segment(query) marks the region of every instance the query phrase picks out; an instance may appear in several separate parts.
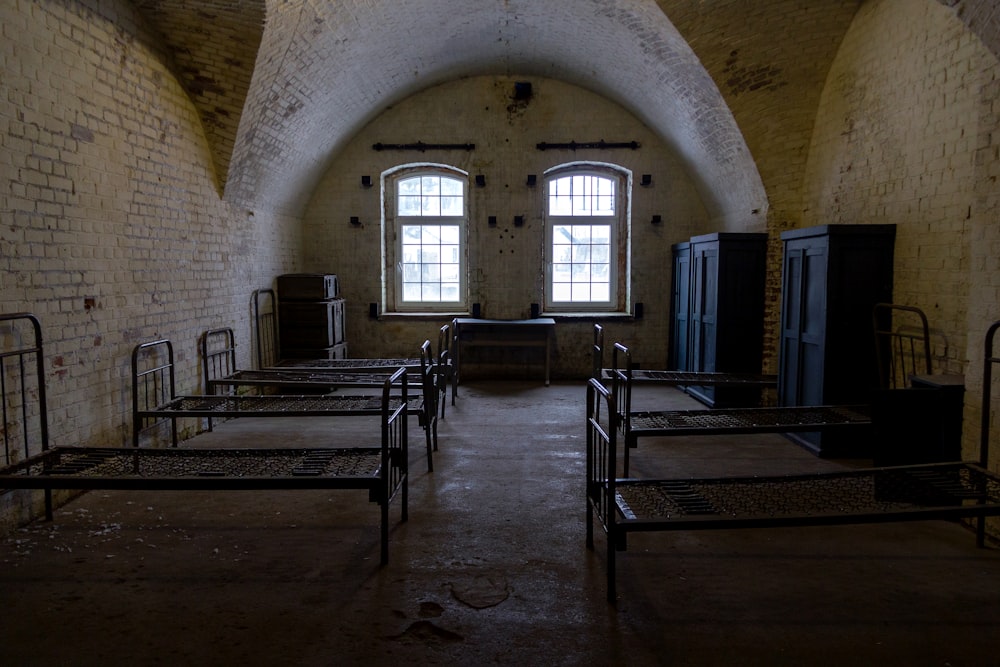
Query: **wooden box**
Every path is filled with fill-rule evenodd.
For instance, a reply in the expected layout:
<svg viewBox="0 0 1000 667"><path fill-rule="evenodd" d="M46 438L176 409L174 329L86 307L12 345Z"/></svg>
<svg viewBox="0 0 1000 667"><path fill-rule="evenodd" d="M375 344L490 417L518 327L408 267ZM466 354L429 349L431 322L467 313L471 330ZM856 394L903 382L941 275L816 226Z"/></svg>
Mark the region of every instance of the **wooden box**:
<svg viewBox="0 0 1000 667"><path fill-rule="evenodd" d="M345 299L333 299L324 301L279 301L279 338L282 348L304 348L311 349L326 348L345 342Z"/></svg>
<svg viewBox="0 0 1000 667"><path fill-rule="evenodd" d="M339 281L337 275L331 274L285 274L277 277L277 292L279 300L296 300L319 301L332 299L340 297Z"/></svg>

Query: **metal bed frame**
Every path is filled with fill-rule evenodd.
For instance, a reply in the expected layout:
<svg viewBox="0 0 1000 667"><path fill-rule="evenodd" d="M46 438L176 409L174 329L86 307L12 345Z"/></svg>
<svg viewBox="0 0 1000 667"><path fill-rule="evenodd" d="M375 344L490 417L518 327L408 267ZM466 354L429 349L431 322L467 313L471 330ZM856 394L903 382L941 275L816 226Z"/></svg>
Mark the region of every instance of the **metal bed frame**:
<svg viewBox="0 0 1000 667"><path fill-rule="evenodd" d="M1000 359L992 350L1000 320L989 327L986 337L984 361L981 434L979 460L850 470L825 473L774 476L685 479L634 479L617 477L619 416L613 391L593 377L587 382L586 547L594 549L594 521L598 519L607 536L607 599L616 602L616 553L627 549L627 534L634 532L834 525L976 518L976 546L984 546L986 517L1000 515L1000 475L988 469L992 368Z"/></svg>
<svg viewBox="0 0 1000 667"><path fill-rule="evenodd" d="M256 370L241 370L237 369L235 333L230 327L207 330L201 338L201 353L207 394L234 394L242 387L249 387L263 394L328 392L343 388L379 389L394 371L354 369L345 371L317 368L271 368ZM433 472L433 451L438 451L437 382L439 377L434 368L430 341L425 341L421 346L419 373L422 392L407 397L407 408L410 414L418 418L418 422L425 432L428 472Z"/></svg>
<svg viewBox="0 0 1000 667"><path fill-rule="evenodd" d="M922 310L916 307L895 304L879 303L873 307L873 326L875 335L876 355L880 377L880 387L886 389L894 389L908 387L911 376L922 374L931 375L931 365L930 332L927 318Z"/></svg>
<svg viewBox="0 0 1000 667"><path fill-rule="evenodd" d="M752 388L756 387L763 388L777 388L777 374L757 374L717 372L643 369L634 369L632 377L634 382L653 383L672 386L732 386ZM602 325L594 324L593 371L592 376L606 382L612 381L614 377L614 368L604 366L604 334Z"/></svg>
<svg viewBox="0 0 1000 667"><path fill-rule="evenodd" d="M254 290L253 297L255 336L257 343L256 353L258 369L301 369L343 372L391 372L402 366L415 370L421 367L422 360L418 358L356 358L334 359L281 359L279 355L279 343L275 293L272 288ZM441 418L445 418L447 388L450 383L452 389L451 403L454 407L456 401L458 376L455 371L451 354L451 338L450 326L445 324L438 331L438 349L433 366L439 378L438 386L441 394Z"/></svg>
<svg viewBox="0 0 1000 667"><path fill-rule="evenodd" d="M837 429L870 429L872 424L868 405L795 406L654 411L632 411L631 406L634 375L630 351L625 345L614 343L610 393L614 396L616 408L616 423L624 437L623 474L628 476L630 463L629 450L637 447L639 438L691 435L732 435L741 434L807 432ZM620 366L619 356L625 360Z"/></svg>
<svg viewBox="0 0 1000 667"><path fill-rule="evenodd" d="M174 396L173 347L166 340L137 346L133 354L133 397L133 431L133 447L49 446L41 326L32 314L20 313L0 316L0 327L33 329L33 341L16 343L0 355L5 424L4 437L8 461L0 470L0 489L43 489L45 519L53 519L52 489L181 490L343 489L368 490L369 501L380 506L380 558L383 565L388 562L389 506L397 494L400 498L402 522L408 521L408 447L406 402L397 397L406 396L407 372L402 367L385 380L379 395L364 397L298 396ZM380 433L371 445L287 449L269 448L190 448L177 446L176 419L184 417L209 417L285 417L367 415L379 417ZM164 448L138 447L144 422L171 420L174 446ZM22 451L11 451L9 435L13 430L24 434ZM6 413L8 403L21 409L17 418ZM33 362L37 368L35 375L26 371ZM135 364L147 358L151 363L139 367Z"/></svg>

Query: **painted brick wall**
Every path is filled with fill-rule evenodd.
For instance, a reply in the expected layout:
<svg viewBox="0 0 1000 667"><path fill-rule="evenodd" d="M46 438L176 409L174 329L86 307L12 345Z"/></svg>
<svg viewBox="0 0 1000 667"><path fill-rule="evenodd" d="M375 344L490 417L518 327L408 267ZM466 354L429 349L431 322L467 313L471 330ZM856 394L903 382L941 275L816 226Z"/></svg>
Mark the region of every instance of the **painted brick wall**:
<svg viewBox="0 0 1000 667"><path fill-rule="evenodd" d="M973 455L977 446L983 336L987 322L1000 317L1000 295L996 289L997 138L996 77L998 61L947 7L918 0L889 0L864 4L844 40L823 95L806 173L806 224L845 223L896 223L894 301L924 309L934 332L933 370L944 373L965 373L968 392L965 434L966 454Z"/></svg>
<svg viewBox="0 0 1000 667"><path fill-rule="evenodd" d="M644 302L645 319L632 323L607 323L608 340L642 341L637 353L649 367L666 364L669 293L670 245L706 230L707 216L680 164L661 141L623 109L587 91L551 80L533 78L531 101L513 101L515 78L477 77L435 87L391 107L362 130L337 158L319 184L305 217L308 268L339 274L348 306L348 340L352 355L367 356L412 352L448 318L434 322L376 321L368 319L368 303L381 301L381 199L378 185L381 172L409 162L442 162L486 177L486 188L470 188L470 252L473 274L471 286L472 301L481 303L485 317L510 318L529 317L529 304L543 302L543 187L526 187L527 174L542 176L545 170L566 162L589 160L616 163L633 171L632 230L632 302ZM559 323L554 374L583 376L590 370L591 321ZM639 141L639 150L536 150L538 142ZM426 143L475 143L475 151L373 151L375 143L408 143L420 140ZM362 174L371 176L376 186L366 191L359 186ZM652 175L653 186L643 188L637 183L643 173ZM512 225L516 214L526 217L523 228ZM351 228L349 216L358 216L364 224ZM488 227L487 216L497 216L497 227ZM663 217L660 225L650 223L654 213Z"/></svg>
<svg viewBox="0 0 1000 667"><path fill-rule="evenodd" d="M298 239L290 222L222 202L213 179L211 158L196 110L164 62L164 51L154 35L148 34L128 2L51 3L22 0L0 3L0 69L3 79L0 115L0 308L5 312L33 311L42 321L48 370L47 380L53 441L65 444L120 444L128 440L130 419L129 357L135 343L167 336L176 343L180 370L179 387L187 392L200 388L196 339L206 328L234 325L249 361L249 291L270 284L271 277L297 260Z"/></svg>

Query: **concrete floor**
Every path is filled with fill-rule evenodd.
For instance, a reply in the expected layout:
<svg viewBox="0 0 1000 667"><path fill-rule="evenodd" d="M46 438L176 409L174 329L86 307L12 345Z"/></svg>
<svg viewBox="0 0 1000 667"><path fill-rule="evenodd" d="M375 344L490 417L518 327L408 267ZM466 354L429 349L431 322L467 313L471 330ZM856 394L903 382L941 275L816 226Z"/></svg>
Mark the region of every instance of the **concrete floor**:
<svg viewBox="0 0 1000 667"><path fill-rule="evenodd" d="M634 535L619 562L619 601L614 607L605 601L604 535L593 552L584 547L583 441L584 391L582 383L480 382L463 385L457 405L448 407L434 473L427 473L419 436L412 440L409 522L399 523L399 505L394 504L389 566L379 567L377 509L363 492L90 492L59 509L53 523L38 522L0 538L0 665L668 665L1000 665L1000 551L974 547L974 536L962 526L940 522L823 528ZM707 475L832 469L843 464L816 458L780 436L644 440L632 459L637 474ZM230 421L190 442L203 446L317 445L332 436L326 419ZM699 407L692 399L672 389L644 389L635 406Z"/></svg>

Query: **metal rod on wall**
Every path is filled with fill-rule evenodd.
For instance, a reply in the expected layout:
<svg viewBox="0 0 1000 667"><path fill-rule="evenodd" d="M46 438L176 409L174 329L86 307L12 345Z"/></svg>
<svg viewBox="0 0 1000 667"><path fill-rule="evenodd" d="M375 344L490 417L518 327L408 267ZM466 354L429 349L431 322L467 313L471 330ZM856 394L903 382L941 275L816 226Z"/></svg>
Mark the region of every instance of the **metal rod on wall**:
<svg viewBox="0 0 1000 667"><path fill-rule="evenodd" d="M578 142L572 141L568 143L551 143L543 142L536 144L536 148L541 151L559 149L577 150L578 149L629 149L636 150L641 146L638 141L624 142L608 142L601 140L596 142Z"/></svg>
<svg viewBox="0 0 1000 667"><path fill-rule="evenodd" d="M438 143L426 143L419 141L414 143L398 144L375 143L372 147L374 151L393 150L414 150L422 152L428 150L462 150L471 151L475 149L475 143L454 144Z"/></svg>

